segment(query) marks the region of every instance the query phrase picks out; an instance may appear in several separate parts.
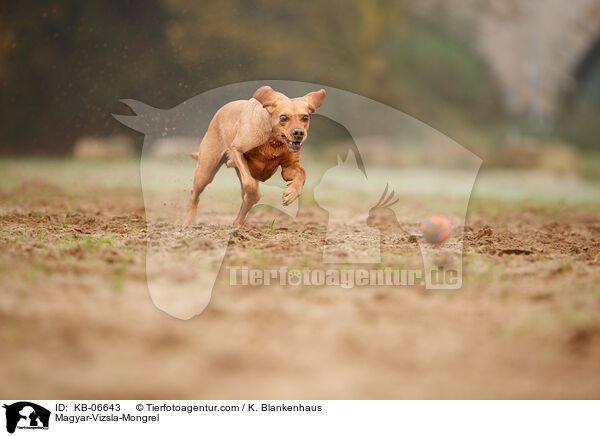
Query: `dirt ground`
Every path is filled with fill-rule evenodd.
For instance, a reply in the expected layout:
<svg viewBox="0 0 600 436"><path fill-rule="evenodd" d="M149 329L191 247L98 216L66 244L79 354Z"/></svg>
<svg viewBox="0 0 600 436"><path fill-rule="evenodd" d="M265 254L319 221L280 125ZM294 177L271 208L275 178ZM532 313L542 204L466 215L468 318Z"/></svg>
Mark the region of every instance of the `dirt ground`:
<svg viewBox="0 0 600 436"><path fill-rule="evenodd" d="M133 186L119 187L99 184L95 188L42 179L14 181L0 190L0 348L1 398L198 398L202 399L243 398L287 399L414 398L600 398L600 212L596 205L543 204L529 201L496 201L475 197L471 202L463 238L465 248L463 289L436 293L419 287L362 287L349 290L321 287L295 288L228 286L225 267L221 272L210 304L203 314L187 322L175 319L158 310L149 298L146 282L145 259L147 229L141 191ZM278 214L272 227L273 212L261 207L251 213L246 228L234 231L223 265L243 264L260 267L283 263L300 267L317 265L324 238L321 228L327 215L315 205L302 206L296 221ZM395 221L384 213L372 218L390 255L386 263L411 265L420 255L415 239L398 233ZM190 234L204 235L209 227L201 222ZM230 224L216 220L212 225L223 226Z"/></svg>

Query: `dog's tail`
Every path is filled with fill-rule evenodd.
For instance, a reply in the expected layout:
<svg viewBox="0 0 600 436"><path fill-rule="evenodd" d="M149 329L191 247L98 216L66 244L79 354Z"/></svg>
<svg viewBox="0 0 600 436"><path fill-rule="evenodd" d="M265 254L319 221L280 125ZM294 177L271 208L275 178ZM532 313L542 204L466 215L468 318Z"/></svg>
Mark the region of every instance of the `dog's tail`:
<svg viewBox="0 0 600 436"><path fill-rule="evenodd" d="M189 156L195 160L198 160L199 154L198 152L192 152L194 153L190 153Z"/></svg>

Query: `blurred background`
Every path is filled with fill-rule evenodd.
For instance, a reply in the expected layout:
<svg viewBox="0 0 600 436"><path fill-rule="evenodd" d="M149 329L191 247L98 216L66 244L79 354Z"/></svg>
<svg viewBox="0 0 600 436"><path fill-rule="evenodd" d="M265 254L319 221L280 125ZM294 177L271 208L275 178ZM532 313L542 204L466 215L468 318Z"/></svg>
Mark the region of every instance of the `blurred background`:
<svg viewBox="0 0 600 436"><path fill-rule="evenodd" d="M63 0L59 1L5 2L0 7L0 74L1 102L0 146L2 155L70 155L80 141L111 137L105 146L141 150L142 136L114 121L110 113L132 113L118 100L129 97L159 108L170 108L202 92L231 83L261 79L284 79L318 83L351 91L392 106L432 126L481 156L488 167L513 167L600 178L600 123L600 0L572 0L567 6L559 0L507 0L499 3L479 0L364 0L353 2L307 0L301 3L234 0L203 2L180 0L123 1L109 5L99 0L86 1ZM318 127L316 147L322 147L340 132L325 123Z"/></svg>

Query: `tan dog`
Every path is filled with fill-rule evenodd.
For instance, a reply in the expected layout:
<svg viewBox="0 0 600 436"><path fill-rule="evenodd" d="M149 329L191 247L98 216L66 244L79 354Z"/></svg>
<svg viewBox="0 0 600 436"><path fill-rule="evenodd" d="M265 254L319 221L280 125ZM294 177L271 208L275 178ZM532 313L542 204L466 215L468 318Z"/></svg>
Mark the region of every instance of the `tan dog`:
<svg viewBox="0 0 600 436"><path fill-rule="evenodd" d="M310 114L323 104L326 94L325 89L310 93L302 97L291 99L267 86L263 86L256 91L250 100L239 100L228 103L216 112L200 145L199 152L189 155L198 161L186 215L184 226L189 226L195 224L199 195L212 180L223 163L236 169L242 188L242 205L233 225L242 226L249 211L260 199L259 182L268 180L280 165L282 178L289 183L283 194L283 204L288 205L298 198L305 182L305 172L299 162L299 157L302 144L306 138L310 122Z"/></svg>

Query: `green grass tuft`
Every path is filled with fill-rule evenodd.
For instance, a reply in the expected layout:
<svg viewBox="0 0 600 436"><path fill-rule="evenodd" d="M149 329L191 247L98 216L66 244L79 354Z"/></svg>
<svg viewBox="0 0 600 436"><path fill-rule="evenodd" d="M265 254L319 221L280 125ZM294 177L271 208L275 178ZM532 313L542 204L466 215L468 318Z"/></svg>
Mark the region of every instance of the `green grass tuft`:
<svg viewBox="0 0 600 436"><path fill-rule="evenodd" d="M305 229L300 233L300 237L304 237L313 233L324 233L327 231L320 229Z"/></svg>
<svg viewBox="0 0 600 436"><path fill-rule="evenodd" d="M273 219L269 225L265 228L264 233L265 234L269 234L273 232L274 231L274 227L275 219Z"/></svg>

